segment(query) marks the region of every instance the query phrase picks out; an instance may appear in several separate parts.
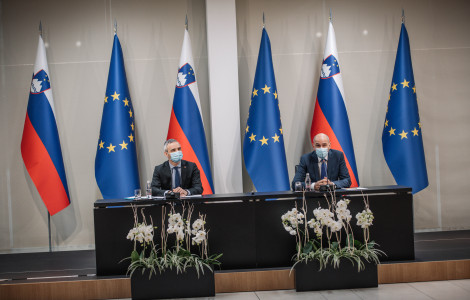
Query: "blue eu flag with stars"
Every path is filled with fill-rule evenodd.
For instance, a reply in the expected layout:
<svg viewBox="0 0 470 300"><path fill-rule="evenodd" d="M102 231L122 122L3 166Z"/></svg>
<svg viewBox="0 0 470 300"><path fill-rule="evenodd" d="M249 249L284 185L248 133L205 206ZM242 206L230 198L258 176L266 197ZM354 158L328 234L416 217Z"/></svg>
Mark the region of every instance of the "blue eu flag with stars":
<svg viewBox="0 0 470 300"><path fill-rule="evenodd" d="M115 33L109 71L108 80L104 101L103 112L95 162L95 178L102 194L103 198L107 199L112 198L122 198L134 195L134 190L140 188L136 150L135 125L135 116L128 87L121 46L117 36Z"/></svg>
<svg viewBox="0 0 470 300"><path fill-rule="evenodd" d="M261 192L290 190L282 127L280 116L279 102L274 73L272 59L270 41L266 31L263 27L261 42L255 76L251 97L249 112L245 134L243 148L244 160L246 168L257 191Z"/></svg>
<svg viewBox="0 0 470 300"><path fill-rule="evenodd" d="M428 186L428 180L422 136L422 125L419 116L415 84L411 60L409 40L407 32L404 24L402 24L393 77L388 102L387 110L382 137L383 148L385 159L397 184L411 187L413 195Z"/></svg>

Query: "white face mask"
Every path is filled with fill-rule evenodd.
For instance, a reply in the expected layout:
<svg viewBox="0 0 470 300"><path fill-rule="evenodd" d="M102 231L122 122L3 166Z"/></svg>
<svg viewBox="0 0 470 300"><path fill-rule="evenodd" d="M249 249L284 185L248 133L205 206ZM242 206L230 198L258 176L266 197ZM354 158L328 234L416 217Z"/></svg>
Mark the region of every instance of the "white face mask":
<svg viewBox="0 0 470 300"><path fill-rule="evenodd" d="M328 148L316 148L315 151L317 155L320 159L325 159L327 156L328 152Z"/></svg>

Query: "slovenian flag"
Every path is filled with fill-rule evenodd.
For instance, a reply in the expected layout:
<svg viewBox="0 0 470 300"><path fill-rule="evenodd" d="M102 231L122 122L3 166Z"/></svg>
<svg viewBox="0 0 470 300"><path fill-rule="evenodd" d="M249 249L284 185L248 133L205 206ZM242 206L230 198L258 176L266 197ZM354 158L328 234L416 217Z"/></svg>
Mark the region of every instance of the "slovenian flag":
<svg viewBox="0 0 470 300"><path fill-rule="evenodd" d="M21 145L21 151L24 163L27 170L50 214L53 215L65 208L70 204L70 200L66 176L64 166L56 121L52 94L45 47L41 36L40 35L38 46L26 115Z"/></svg>
<svg viewBox="0 0 470 300"><path fill-rule="evenodd" d="M175 139L179 141L184 155L184 159L196 163L200 172L202 185L204 190L203 194L212 194L214 191L210 165L200 103L195 71L189 34L187 28L185 31L176 84L175 91L168 132L167 139Z"/></svg>
<svg viewBox="0 0 470 300"><path fill-rule="evenodd" d="M352 182L351 187L355 187L359 186L359 180L357 171L354 151L345 101L344 91L338 58L334 28L330 21L329 28L322 66L317 96L311 128L311 140L313 144L313 138L319 133L323 133L329 136L331 144L331 148L342 151L345 156L346 165Z"/></svg>

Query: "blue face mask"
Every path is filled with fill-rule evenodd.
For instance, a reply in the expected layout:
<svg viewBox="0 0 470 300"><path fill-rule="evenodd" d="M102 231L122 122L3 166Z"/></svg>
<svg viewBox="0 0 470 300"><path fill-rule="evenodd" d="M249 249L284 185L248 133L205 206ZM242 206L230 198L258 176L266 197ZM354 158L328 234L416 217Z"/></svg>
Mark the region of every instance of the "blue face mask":
<svg viewBox="0 0 470 300"><path fill-rule="evenodd" d="M328 152L328 148L316 148L315 151L316 151L316 155L321 159L325 159L327 156Z"/></svg>
<svg viewBox="0 0 470 300"><path fill-rule="evenodd" d="M177 163L181 161L183 157L183 155L182 151L178 151L170 153L171 159L173 162Z"/></svg>

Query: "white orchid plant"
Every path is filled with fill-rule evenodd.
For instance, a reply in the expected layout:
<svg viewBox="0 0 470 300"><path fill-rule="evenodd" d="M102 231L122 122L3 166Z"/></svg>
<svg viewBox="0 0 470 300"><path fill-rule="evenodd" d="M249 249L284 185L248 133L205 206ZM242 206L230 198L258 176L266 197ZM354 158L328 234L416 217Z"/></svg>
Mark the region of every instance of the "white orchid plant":
<svg viewBox="0 0 470 300"><path fill-rule="evenodd" d="M313 211L313 218L307 219L307 206L305 196L303 193L302 206L299 210L296 206L281 216L282 223L286 231L291 235L296 236L297 248L297 253L293 256L294 263L292 271L298 263L305 263L316 260L319 262L320 270L331 264L334 268L338 268L342 258L348 260L357 265L359 272L365 268L364 261L371 262L376 264L380 263L379 256L386 253L376 248L377 244L370 240L370 234L369 229L373 222L374 218L373 214L369 207L368 197L363 195L364 206L364 210L355 216L357 221L356 225L362 227L363 237L363 243L354 238L353 229L351 224L352 216L348 206L351 200L347 199L341 199L337 202L336 195L333 191L328 194L324 193L328 208L317 207ZM311 234L314 238L309 238Z"/></svg>
<svg viewBox="0 0 470 300"><path fill-rule="evenodd" d="M176 212L174 203L170 203L170 212L166 215L166 206L162 206L162 224L160 230L160 239L161 243L158 247L154 240L155 232L159 228L155 226L150 215L150 224L147 223L147 219L144 213L144 208L140 208L140 213L142 217L142 222L139 222L139 210L134 204L132 207L134 215L134 227L128 232L127 239L134 241L134 248L130 257L123 260L131 259L131 262L128 268L128 274L132 275L136 270L141 270L143 275L144 271L149 269L149 278L158 271L161 273L166 270L175 268L177 273L185 272L187 268L194 267L199 277L200 271L203 275L205 268L213 272L213 267L220 264L219 259L223 254L208 256L208 236L209 230L205 229L206 221L206 216L199 213L199 218L191 223L191 219L194 207L191 203L189 206L183 202L181 206L181 212ZM168 247L168 236L175 234L175 243L173 247ZM191 245L198 248L198 254L191 252ZM166 216L168 219L166 223Z"/></svg>

